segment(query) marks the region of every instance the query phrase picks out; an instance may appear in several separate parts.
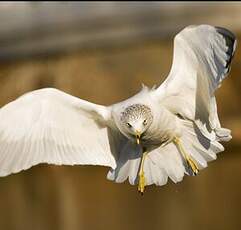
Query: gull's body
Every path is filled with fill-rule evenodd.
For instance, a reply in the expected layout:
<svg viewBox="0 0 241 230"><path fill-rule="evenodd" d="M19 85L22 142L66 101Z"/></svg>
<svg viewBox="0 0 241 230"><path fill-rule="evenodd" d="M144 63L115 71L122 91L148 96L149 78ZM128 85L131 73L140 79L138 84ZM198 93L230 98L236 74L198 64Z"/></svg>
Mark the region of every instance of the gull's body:
<svg viewBox="0 0 241 230"><path fill-rule="evenodd" d="M142 105L150 108L153 118L153 120L148 129L143 133L141 142L143 147L149 148L151 149L159 146L163 143L171 139L175 135L177 135L180 131L180 125L175 115L174 115L161 105L152 94L152 91L147 88L148 87L143 87L142 91L136 95L130 98L126 101L113 105L112 110L112 116L116 126L120 131L124 135L128 138L134 142L136 142L136 138L124 130L121 121L121 113L127 108L133 105Z"/></svg>
<svg viewBox="0 0 241 230"><path fill-rule="evenodd" d="M107 177L117 182L124 182L128 177L131 184L139 183L142 193L145 185L153 184L164 185L169 177L175 182L181 181L185 173L189 175L195 174L201 169L207 167L207 162L216 159L216 153L223 151L223 146L218 142L231 140L230 130L222 128L219 121L214 93L229 72L231 60L235 51L236 41L234 35L226 29L204 25L187 27L176 36L174 42L174 53L173 64L169 76L158 88L148 89L145 85L139 93L128 99L110 106L97 105L80 99L58 90L49 88L33 91L4 106L0 111L0 176L5 176L11 173L15 173L40 163L62 164L71 165L79 164L102 165L111 167Z"/></svg>

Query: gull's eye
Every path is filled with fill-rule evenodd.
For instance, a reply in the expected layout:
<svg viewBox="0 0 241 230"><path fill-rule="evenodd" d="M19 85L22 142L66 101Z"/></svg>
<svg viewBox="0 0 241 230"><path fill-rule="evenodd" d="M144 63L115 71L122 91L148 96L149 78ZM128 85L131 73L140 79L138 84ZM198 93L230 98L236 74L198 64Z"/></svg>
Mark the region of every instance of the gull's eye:
<svg viewBox="0 0 241 230"><path fill-rule="evenodd" d="M143 121L143 125L146 125L147 124L147 120L146 119Z"/></svg>
<svg viewBox="0 0 241 230"><path fill-rule="evenodd" d="M127 126L130 128L133 126L129 123L127 123Z"/></svg>

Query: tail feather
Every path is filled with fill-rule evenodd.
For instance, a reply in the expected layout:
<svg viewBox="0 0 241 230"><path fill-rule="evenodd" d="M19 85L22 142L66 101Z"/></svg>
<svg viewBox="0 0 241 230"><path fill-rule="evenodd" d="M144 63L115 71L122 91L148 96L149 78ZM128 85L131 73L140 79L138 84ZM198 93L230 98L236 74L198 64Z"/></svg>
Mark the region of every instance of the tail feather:
<svg viewBox="0 0 241 230"><path fill-rule="evenodd" d="M168 177L175 183L182 181L185 174L192 175L193 174L176 145L172 142L166 145L156 148L148 153L144 165L144 170L146 182L146 185L156 184L157 185L163 185L167 183ZM223 146L217 141L221 140L213 137L218 134L210 134L205 127L198 126L193 122L185 120L182 120L183 130L182 136L180 138L182 144L187 154L189 154L196 162L200 170L207 167L207 162L213 161L217 158L216 154L224 150ZM138 174L140 167L142 152L140 147L130 142L128 142L121 151L119 159L117 161L117 166L115 170L111 169L106 177L119 183L123 182L129 178L130 184L134 185L138 183ZM224 128L222 137L227 136L228 132Z"/></svg>
<svg viewBox="0 0 241 230"><path fill-rule="evenodd" d="M146 184L148 185L155 184L160 186L166 184L168 179L168 178L167 174L163 168L158 167L158 165L151 160L148 155L144 167L145 177L147 178L146 180Z"/></svg>
<svg viewBox="0 0 241 230"><path fill-rule="evenodd" d="M176 183L182 180L185 172L185 168L183 162L183 160L176 147L173 143L170 143L163 147L160 147L152 151L147 155L148 157L145 163L145 165L146 165L150 164L152 167L156 166L162 174L163 176L157 179L149 174L146 169L149 169L144 167L146 177L147 181L148 184L152 184L154 183L158 185L160 184L163 185L163 182L167 183L167 177L168 177L175 183Z"/></svg>
<svg viewBox="0 0 241 230"><path fill-rule="evenodd" d="M183 160L174 144L171 143L163 147L160 147L148 153L144 165L144 170L146 182L146 185L156 184L157 185L163 185L167 183L169 177L172 181L176 183L182 180L185 172L185 168L183 162ZM107 175L107 179L112 180L118 183L124 182L128 177L130 184L134 185L138 183L138 173L140 168L141 156L141 151L136 146L134 150L134 145L129 144L129 145L125 147L120 155L120 159L117 161L117 165L116 169L111 169Z"/></svg>

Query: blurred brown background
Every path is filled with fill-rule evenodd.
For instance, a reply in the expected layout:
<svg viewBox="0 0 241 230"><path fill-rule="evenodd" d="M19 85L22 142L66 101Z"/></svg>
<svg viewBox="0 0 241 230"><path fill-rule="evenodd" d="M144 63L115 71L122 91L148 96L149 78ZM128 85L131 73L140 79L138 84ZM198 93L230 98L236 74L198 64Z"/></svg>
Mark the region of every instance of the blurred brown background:
<svg viewBox="0 0 241 230"><path fill-rule="evenodd" d="M149 86L161 83L169 72L172 60L173 36L186 26L192 24L208 24L226 27L235 33L238 39L241 38L241 3L206 3L114 2L57 2L53 3L43 2L1 2L0 7L0 105L2 106L26 92L45 87L55 87L78 97L102 104L110 104L128 98L140 90L142 82ZM214 230L241 229L241 116L240 100L241 94L241 52L238 40L237 50L232 65L231 73L217 93L219 115L224 127L232 129L233 140L225 144L226 151L220 154L218 159L196 177L185 177L182 183L176 184L170 182L164 187L148 186L145 194L142 198L137 192L137 188L128 184L115 184L105 179L108 169L103 167L83 166L59 166L40 165L23 172L0 179L0 230L38 230L113 229L117 230L130 229L163 229L210 229Z"/></svg>

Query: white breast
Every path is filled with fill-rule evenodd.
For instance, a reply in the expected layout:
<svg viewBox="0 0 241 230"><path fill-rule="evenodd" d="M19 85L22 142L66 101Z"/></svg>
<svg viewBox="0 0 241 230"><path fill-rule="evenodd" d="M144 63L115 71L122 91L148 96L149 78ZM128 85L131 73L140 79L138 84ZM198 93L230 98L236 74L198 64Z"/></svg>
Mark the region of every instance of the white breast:
<svg viewBox="0 0 241 230"><path fill-rule="evenodd" d="M164 108L160 106L159 105L159 109L155 111L153 115L154 115L153 122L146 132L143 135L143 144L148 146L152 145L157 146L159 146L165 142L171 141L175 136L180 136L181 134L181 126L178 118L173 114Z"/></svg>

